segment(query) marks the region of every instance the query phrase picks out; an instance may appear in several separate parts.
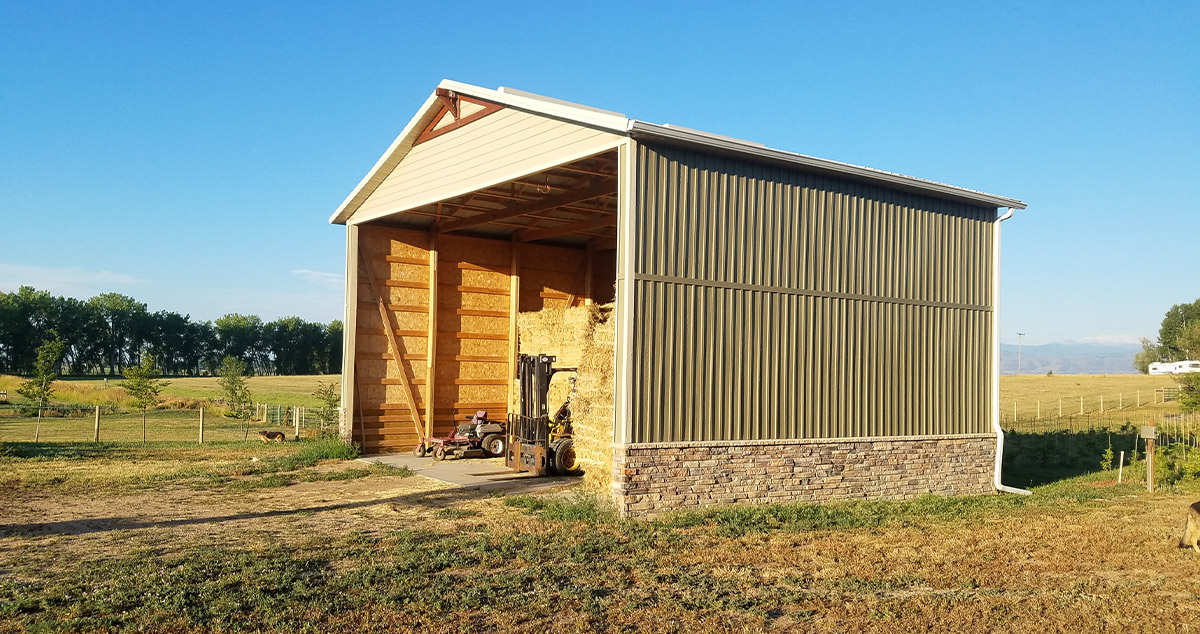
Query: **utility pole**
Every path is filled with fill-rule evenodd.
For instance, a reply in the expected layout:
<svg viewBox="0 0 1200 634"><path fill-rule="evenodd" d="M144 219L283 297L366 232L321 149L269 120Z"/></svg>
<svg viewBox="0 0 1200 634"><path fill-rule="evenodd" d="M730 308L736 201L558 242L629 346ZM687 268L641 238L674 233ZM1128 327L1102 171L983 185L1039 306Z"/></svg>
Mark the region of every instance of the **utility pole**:
<svg viewBox="0 0 1200 634"><path fill-rule="evenodd" d="M1022 339L1025 333L1021 332L1018 332L1018 370L1017 374L1020 375L1022 372Z"/></svg>

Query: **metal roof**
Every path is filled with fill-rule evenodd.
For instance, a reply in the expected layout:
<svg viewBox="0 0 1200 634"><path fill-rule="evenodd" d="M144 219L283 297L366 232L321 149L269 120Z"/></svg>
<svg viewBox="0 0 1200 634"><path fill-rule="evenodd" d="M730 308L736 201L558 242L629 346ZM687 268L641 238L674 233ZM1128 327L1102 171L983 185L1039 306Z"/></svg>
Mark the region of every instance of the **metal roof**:
<svg viewBox="0 0 1200 634"><path fill-rule="evenodd" d="M1020 200L886 171L770 148L762 144L668 124L656 124L629 118L623 114L504 87L494 90L444 79L437 88L545 116L632 137L709 150L715 152L786 164L804 170L866 182L989 207L1026 208L1026 204ZM409 151L420 132L439 109L436 93L431 95L372 169L338 208L330 219L330 223L343 224L349 218Z"/></svg>

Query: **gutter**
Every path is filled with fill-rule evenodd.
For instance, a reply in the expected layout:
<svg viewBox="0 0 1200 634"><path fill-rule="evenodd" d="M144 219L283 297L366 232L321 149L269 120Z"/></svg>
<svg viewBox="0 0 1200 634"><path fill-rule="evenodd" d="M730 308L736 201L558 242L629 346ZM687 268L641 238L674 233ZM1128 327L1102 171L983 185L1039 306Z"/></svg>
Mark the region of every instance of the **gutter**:
<svg viewBox="0 0 1200 634"><path fill-rule="evenodd" d="M1031 495L1032 491L1008 486L1002 484L1002 463L1004 447L1004 434L1000 421L1000 404L999 400L1000 384L1000 337L998 325L998 312L1000 292L999 287L1000 277L999 273L1001 237L1000 233L1001 223L1011 217L1016 209L1011 207L1002 215L998 216L994 222L993 239L992 284L993 284L992 303L993 316L992 333L993 369L992 384L992 425L997 437L996 453L994 469L994 486L997 491L1021 495Z"/></svg>

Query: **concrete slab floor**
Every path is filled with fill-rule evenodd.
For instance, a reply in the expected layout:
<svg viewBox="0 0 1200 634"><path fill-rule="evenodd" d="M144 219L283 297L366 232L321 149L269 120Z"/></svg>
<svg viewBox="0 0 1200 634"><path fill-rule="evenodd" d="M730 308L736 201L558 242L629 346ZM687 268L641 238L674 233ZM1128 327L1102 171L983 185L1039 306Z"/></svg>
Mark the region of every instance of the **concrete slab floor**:
<svg viewBox="0 0 1200 634"><path fill-rule="evenodd" d="M503 458L473 458L453 459L436 462L428 457L418 458L409 454L385 454L360 457L360 461L371 463L380 463L395 467L406 467L418 475L464 488L486 491L501 491L507 493L529 493L575 486L580 478L559 476L535 477L528 473L515 473L504 466Z"/></svg>

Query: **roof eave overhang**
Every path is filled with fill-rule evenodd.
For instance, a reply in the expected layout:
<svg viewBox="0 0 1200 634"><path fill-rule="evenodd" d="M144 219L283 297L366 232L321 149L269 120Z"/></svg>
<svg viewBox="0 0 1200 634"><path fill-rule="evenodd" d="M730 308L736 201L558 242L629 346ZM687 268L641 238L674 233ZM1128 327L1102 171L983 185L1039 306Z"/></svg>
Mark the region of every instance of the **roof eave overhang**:
<svg viewBox="0 0 1200 634"><path fill-rule="evenodd" d="M697 148L740 157L750 157L797 167L808 171L880 185L968 203L985 207L1025 209L1027 205L1019 200L898 174L775 149L731 138L634 120L629 121L628 134L635 139L650 140L673 145Z"/></svg>
<svg viewBox="0 0 1200 634"><path fill-rule="evenodd" d="M616 134L625 135L629 126L629 120L622 114L551 99L534 97L519 91L492 90L445 79L439 83L438 88L508 107L605 130ZM439 110L439 100L436 89L359 184L336 210L329 220L330 224L346 224L348 220L408 153L424 127Z"/></svg>

